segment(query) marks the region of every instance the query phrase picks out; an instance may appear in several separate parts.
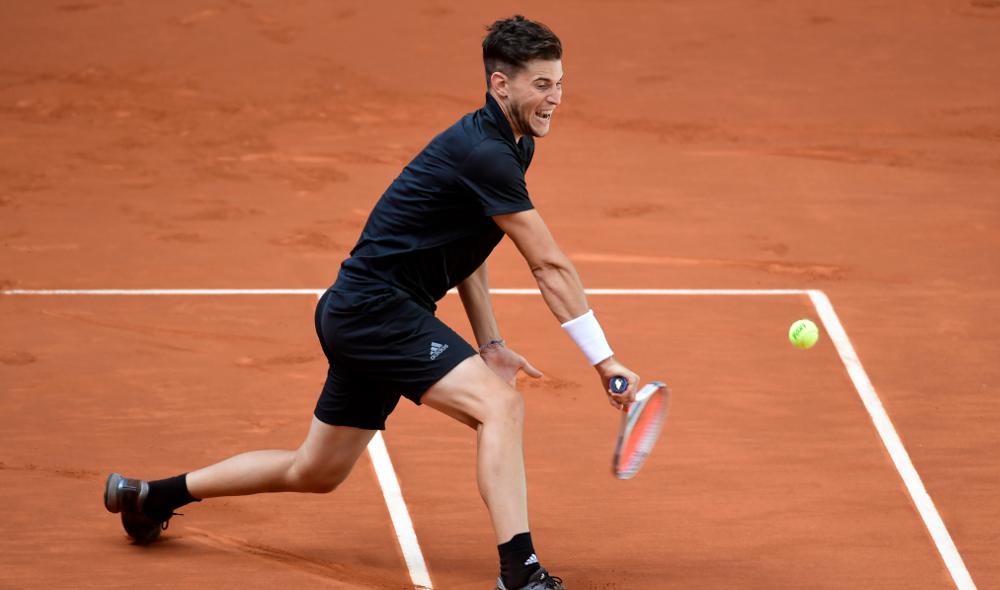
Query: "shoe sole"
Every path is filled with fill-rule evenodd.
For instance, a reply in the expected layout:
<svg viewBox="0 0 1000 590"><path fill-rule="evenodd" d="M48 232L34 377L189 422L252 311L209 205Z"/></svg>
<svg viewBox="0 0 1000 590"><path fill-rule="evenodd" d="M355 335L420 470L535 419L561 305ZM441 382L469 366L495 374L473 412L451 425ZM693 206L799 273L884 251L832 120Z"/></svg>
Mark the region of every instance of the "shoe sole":
<svg viewBox="0 0 1000 590"><path fill-rule="evenodd" d="M128 535L133 539L136 544L143 545L149 544L157 540L161 535L163 528L163 523L156 523L143 514L139 514L128 512L121 512L121 519L123 527Z"/></svg>
<svg viewBox="0 0 1000 590"><path fill-rule="evenodd" d="M118 513L121 509L117 492L118 485L124 477L119 473L113 473L108 476L106 483L104 495L104 503L107 510L112 513Z"/></svg>

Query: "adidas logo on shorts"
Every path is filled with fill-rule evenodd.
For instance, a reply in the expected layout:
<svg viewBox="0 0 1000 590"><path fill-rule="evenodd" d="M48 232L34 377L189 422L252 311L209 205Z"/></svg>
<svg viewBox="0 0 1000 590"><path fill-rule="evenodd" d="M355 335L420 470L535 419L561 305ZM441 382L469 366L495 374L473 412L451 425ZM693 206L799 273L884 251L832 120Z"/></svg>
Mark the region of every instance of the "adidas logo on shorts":
<svg viewBox="0 0 1000 590"><path fill-rule="evenodd" d="M448 349L448 345L432 342L430 348L430 360L434 360L440 356L444 352Z"/></svg>

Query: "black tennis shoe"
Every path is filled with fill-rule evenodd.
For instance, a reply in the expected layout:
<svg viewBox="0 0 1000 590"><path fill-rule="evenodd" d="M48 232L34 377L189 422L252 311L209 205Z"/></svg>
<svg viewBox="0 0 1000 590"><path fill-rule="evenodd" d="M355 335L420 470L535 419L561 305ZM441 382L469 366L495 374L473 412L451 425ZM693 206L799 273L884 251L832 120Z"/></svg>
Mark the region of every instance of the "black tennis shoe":
<svg viewBox="0 0 1000 590"><path fill-rule="evenodd" d="M112 473L107 480L104 495L105 508L112 513L120 513L123 526L128 535L140 544L147 544L155 541L168 526L170 516L163 520L157 520L147 515L142 509L143 504L149 492L149 483L144 480L126 478L118 473Z"/></svg>
<svg viewBox="0 0 1000 590"><path fill-rule="evenodd" d="M501 577L497 577L496 590L566 590L560 578L551 576L544 568L541 568L533 574L525 585L516 589L509 589L505 586Z"/></svg>

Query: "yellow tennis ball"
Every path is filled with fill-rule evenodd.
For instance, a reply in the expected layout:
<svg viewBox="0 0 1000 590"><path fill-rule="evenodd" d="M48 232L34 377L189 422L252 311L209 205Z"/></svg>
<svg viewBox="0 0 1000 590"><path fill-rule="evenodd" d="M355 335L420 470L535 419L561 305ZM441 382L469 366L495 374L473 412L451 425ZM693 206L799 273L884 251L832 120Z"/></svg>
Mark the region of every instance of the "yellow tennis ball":
<svg viewBox="0 0 1000 590"><path fill-rule="evenodd" d="M801 349L808 349L815 345L819 337L819 330L815 323L807 319L800 319L792 324L789 330L789 339L794 346Z"/></svg>

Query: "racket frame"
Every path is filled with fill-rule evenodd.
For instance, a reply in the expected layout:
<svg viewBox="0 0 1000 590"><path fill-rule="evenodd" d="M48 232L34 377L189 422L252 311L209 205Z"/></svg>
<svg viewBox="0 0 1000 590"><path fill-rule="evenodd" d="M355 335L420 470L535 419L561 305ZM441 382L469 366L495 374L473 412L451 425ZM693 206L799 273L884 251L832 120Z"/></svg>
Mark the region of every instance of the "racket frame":
<svg viewBox="0 0 1000 590"><path fill-rule="evenodd" d="M666 383L659 381L654 381L644 385L636 395L635 400L622 415L621 422L612 462L612 471L616 478L623 480L630 479L638 473L659 437L669 409L670 401L670 390ZM652 397L662 391L663 399L662 407L654 418L656 422L653 433L648 433L640 443L641 447L636 454L636 458L623 468L619 469L619 465L626 443Z"/></svg>

